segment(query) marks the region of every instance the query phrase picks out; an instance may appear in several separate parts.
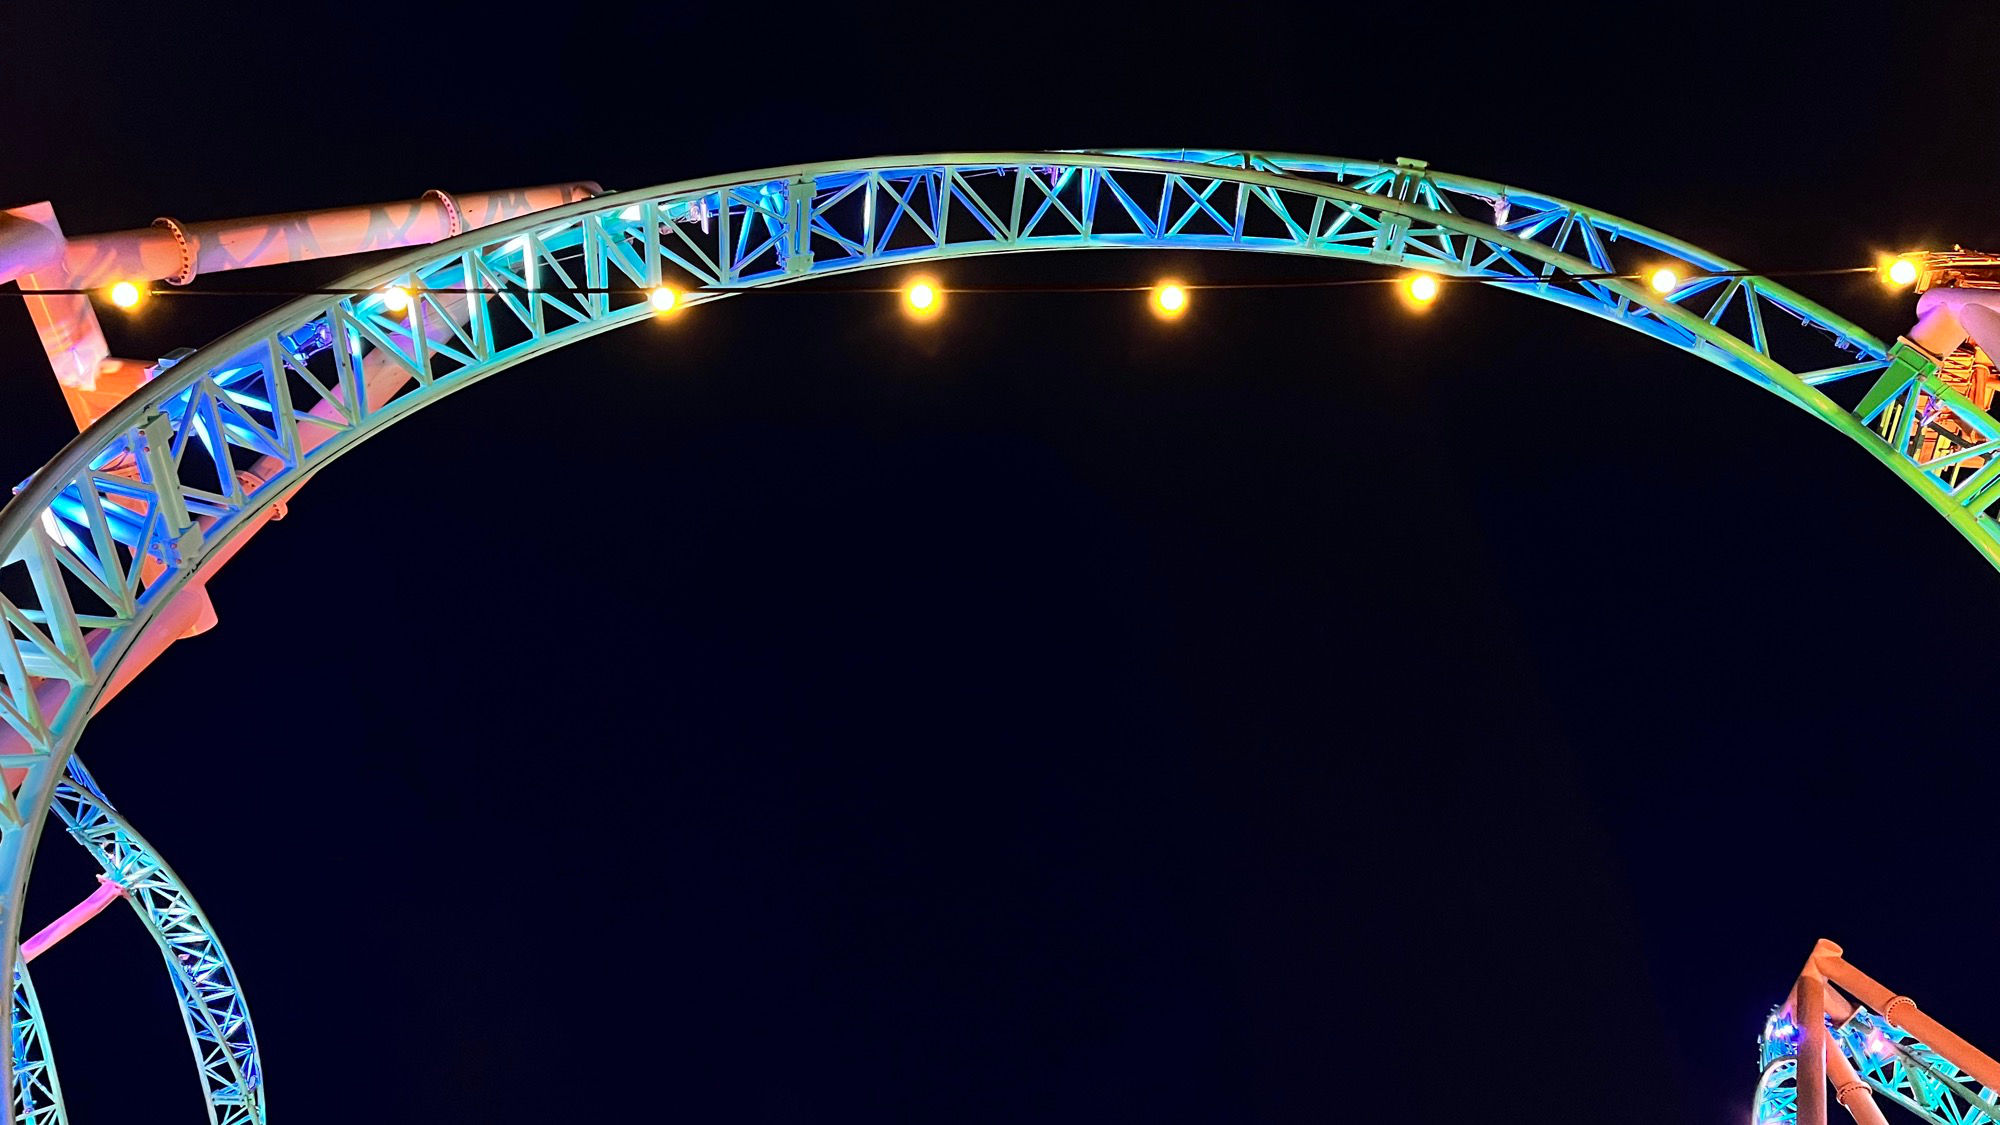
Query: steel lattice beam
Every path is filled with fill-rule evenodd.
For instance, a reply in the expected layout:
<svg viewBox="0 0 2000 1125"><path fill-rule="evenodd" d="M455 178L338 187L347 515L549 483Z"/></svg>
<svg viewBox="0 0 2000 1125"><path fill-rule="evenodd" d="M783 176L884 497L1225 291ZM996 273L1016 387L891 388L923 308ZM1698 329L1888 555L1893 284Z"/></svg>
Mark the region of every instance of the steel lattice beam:
<svg viewBox="0 0 2000 1125"><path fill-rule="evenodd" d="M34 476L0 514L0 932L0 971L12 965L20 904L38 830L77 737L131 655L164 643L146 631L181 592L209 575L314 472L407 414L535 355L650 316L646 287L675 283L691 306L747 290L896 265L1025 251L1169 248L1277 253L1387 265L1488 282L1598 316L1721 365L1833 426L1892 469L1999 567L2000 456L1969 466L2000 434L2000 424L1941 386L1921 355L1890 349L1858 327L1768 279L1741 275L1732 262L1639 225L1536 192L1433 171L1413 160L1388 163L1235 151L956 153L799 165L603 196L496 224L350 275L334 289L406 286L417 296L408 314L390 313L379 296L315 296L276 309L187 358L114 408ZM1691 280L1666 295L1624 276L1670 264ZM1935 442L1943 418L1953 440Z"/></svg>
<svg viewBox="0 0 2000 1125"><path fill-rule="evenodd" d="M266 1118L261 1062L247 1004L218 937L187 887L152 847L108 801L78 757L70 757L65 778L55 787L53 807L73 837L91 853L107 876L126 889L128 900L160 947L171 976L194 1053L212 1125L263 1125Z"/></svg>
<svg viewBox="0 0 2000 1125"><path fill-rule="evenodd" d="M1828 1021L1829 1047L1840 1051L1861 1081L1876 1093L1935 1125L2000 1125L2000 1107L1989 1090L1916 1036L1878 1014L1863 1008L1844 1021ZM1764 1071L1758 1085L1753 1120L1756 1125L1797 1125L1797 1073L1799 1028L1782 1012L1774 1013L1759 1042Z"/></svg>
<svg viewBox="0 0 2000 1125"><path fill-rule="evenodd" d="M24 1125L66 1125L66 1114L53 1058L48 1045L38 998L26 965L17 965L14 970L11 1009L11 1107L14 1120Z"/></svg>
<svg viewBox="0 0 2000 1125"><path fill-rule="evenodd" d="M266 1120L261 1067L248 1010L224 950L192 895L149 844L110 803L78 757L71 756L64 781L57 786L53 806L75 840L90 852L112 884L120 887L165 956L193 1048L212 1125L261 1125ZM66 1113L36 991L25 964L16 964L12 1006L12 1103L15 1119L27 1125L65 1125Z"/></svg>

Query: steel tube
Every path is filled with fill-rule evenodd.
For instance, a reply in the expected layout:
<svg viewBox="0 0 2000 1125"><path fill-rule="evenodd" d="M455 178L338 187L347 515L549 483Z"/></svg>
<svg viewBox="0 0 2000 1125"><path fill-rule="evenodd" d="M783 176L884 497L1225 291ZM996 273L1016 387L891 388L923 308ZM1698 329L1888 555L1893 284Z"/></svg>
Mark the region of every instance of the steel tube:
<svg viewBox="0 0 2000 1125"><path fill-rule="evenodd" d="M1816 948L1811 961L1828 980L1853 995L1870 1009L1908 1031L1989 1090L2000 1089L2000 1063L1946 1028L1921 1010L1911 998L1894 993L1845 961L1839 946L1823 939Z"/></svg>
<svg viewBox="0 0 2000 1125"><path fill-rule="evenodd" d="M1805 972L1798 978L1795 1006L1800 1033L1797 1076L1796 1125L1827 1125L1826 1108L1826 1063L1828 1036L1824 1003L1825 981L1814 969L1813 961L1809 960Z"/></svg>
<svg viewBox="0 0 2000 1125"><path fill-rule="evenodd" d="M126 888L108 878L99 875L100 885L92 894L37 933L20 944L20 956L24 962L31 961L100 913L108 905L126 894Z"/></svg>
<svg viewBox="0 0 2000 1125"><path fill-rule="evenodd" d="M1862 1081L1841 1050L1830 1046L1825 1055L1827 1077L1833 1087L1835 1100L1846 1109L1857 1125L1889 1125L1866 1083Z"/></svg>
<svg viewBox="0 0 2000 1125"><path fill-rule="evenodd" d="M283 503L255 516L204 564L197 579L168 602L138 635L92 705L93 712L108 704L140 673L176 642L212 626L216 617L206 586L217 570L266 525L284 514ZM380 407L410 381L409 372L379 352L362 358L362 384L370 411ZM471 303L465 294L443 294L435 298L438 316L430 311L428 300L415 306L424 311L423 326L427 337L436 342L450 338L454 324L462 326L468 318ZM57 679L40 684L38 693L44 712L52 712L66 695L70 685ZM300 442L309 450L334 436L336 429L301 422ZM11 728L0 726L0 755L30 753L28 743ZM250 474L267 480L283 467L277 459L267 458L252 467ZM26 770L15 768L0 771L0 783L18 786ZM339 412L322 402L308 413L332 421Z"/></svg>
<svg viewBox="0 0 2000 1125"><path fill-rule="evenodd" d="M32 271L42 268L60 259L65 247L63 237L49 226L18 213L0 211L0 284Z"/></svg>
<svg viewBox="0 0 2000 1125"><path fill-rule="evenodd" d="M59 268L42 272L37 279L43 287L88 288L117 282L170 279L183 283L201 274L427 244L520 215L584 199L603 191L594 181L575 182L455 196L436 191L415 199L379 204L191 223L162 218L152 227L69 237Z"/></svg>
<svg viewBox="0 0 2000 1125"><path fill-rule="evenodd" d="M1969 310L2000 310L2000 290L1939 288L1927 290L1917 299L1918 320L1907 337L1934 356L1948 356L1977 331L1969 327L1964 314ZM1974 340L1989 351L2000 344L2000 340ZM1984 323L1990 323L1989 319L1974 315Z"/></svg>
<svg viewBox="0 0 2000 1125"><path fill-rule="evenodd" d="M464 328L471 316L470 294L446 293L414 303L411 316L420 315L425 336L434 343L450 340L456 328ZM361 360L361 386L365 399L366 412L373 412L384 405L412 380L408 370L378 351L370 353ZM315 426L305 419L300 420L299 440L303 450L309 451L335 436L340 415L336 397L317 403L307 411L308 417L327 419L329 426ZM268 456L253 464L249 472L260 479L269 480L285 468L284 459ZM434 315L428 306L434 301L439 315Z"/></svg>

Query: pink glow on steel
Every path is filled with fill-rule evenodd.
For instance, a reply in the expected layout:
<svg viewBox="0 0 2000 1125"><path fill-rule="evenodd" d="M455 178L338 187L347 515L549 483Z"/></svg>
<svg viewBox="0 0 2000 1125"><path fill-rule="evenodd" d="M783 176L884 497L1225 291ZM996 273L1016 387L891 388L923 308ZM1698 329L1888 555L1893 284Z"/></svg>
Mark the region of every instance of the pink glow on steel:
<svg viewBox="0 0 2000 1125"><path fill-rule="evenodd" d="M124 887L105 876L99 876L100 885L92 894L37 933L20 944L20 955L23 962L31 961L94 917L112 902L127 895Z"/></svg>

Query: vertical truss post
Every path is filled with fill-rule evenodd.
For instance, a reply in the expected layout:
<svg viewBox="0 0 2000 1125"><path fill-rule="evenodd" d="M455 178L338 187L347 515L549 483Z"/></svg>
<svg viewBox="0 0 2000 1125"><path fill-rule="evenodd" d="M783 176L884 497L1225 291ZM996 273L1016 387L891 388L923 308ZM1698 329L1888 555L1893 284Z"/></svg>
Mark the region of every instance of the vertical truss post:
<svg viewBox="0 0 2000 1125"><path fill-rule="evenodd" d="M727 187L717 192L721 203L717 210L716 221L718 254L716 260L719 284L726 286L733 285L738 277L733 234L734 217L737 211L733 199L734 191Z"/></svg>
<svg viewBox="0 0 2000 1125"><path fill-rule="evenodd" d="M177 567L198 551L201 533L188 510L178 482L178 469L172 448L176 432L174 420L164 413L156 412L144 419L136 430L134 443L139 453L140 480L154 488L156 513L162 525L158 546L158 562L168 567Z"/></svg>
<svg viewBox="0 0 2000 1125"><path fill-rule="evenodd" d="M664 223L674 221L663 213L659 203L654 200L648 200L640 205L641 215L641 228L644 233L642 246L644 251L644 284L649 289L659 286L663 281L662 228ZM479 309L483 309L483 302L473 302Z"/></svg>
<svg viewBox="0 0 2000 1125"><path fill-rule="evenodd" d="M1383 212L1374 243L1376 254L1392 259L1401 257L1404 249L1404 238L1410 227L1410 222L1400 211L1388 210ZM1415 193L1415 183L1424 176L1428 166L1426 161L1400 157L1396 161L1398 169L1393 178L1389 193L1390 197L1399 201L1408 201Z"/></svg>

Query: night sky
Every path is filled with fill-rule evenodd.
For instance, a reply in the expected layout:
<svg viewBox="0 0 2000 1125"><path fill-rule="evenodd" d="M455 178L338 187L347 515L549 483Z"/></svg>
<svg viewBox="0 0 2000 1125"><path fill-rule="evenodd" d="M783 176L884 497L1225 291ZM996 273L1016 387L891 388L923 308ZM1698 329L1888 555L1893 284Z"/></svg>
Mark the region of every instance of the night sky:
<svg viewBox="0 0 2000 1125"><path fill-rule="evenodd" d="M109 793L195 888L246 982L281 1123L372 1121L1556 1121L1741 1125L1750 1106L1757 1028L1819 936L1977 1042L2000 1048L1989 644L2000 628L2000 576L1893 476L1835 432L1714 366L1600 321L1510 293L1454 287L1421 319L1380 289L1213 290L1164 327L1129 293L959 294L938 323L913 328L884 295L747 296L563 349L400 423L317 480L212 585L221 627L174 649L92 724L82 750ZM497 5L123 5L66 0L0 10L1 204L51 199L71 232L590 178L620 189L803 160L948 150L1185 144L1420 159L1592 204L1765 270L1862 264L1889 248L2000 245L1992 2L1873 5L1870 17L1639 5L1421 13L1415 5L1215 6L1180 24L1167 6L814 7L555 5L513 20ZM201 1103L165 974L136 917L114 911L35 965L75 1122L196 1122ZM959 263L946 283L1229 281L1363 274L1335 264L1131 253ZM19 302L0 300L0 479L19 481L59 450L70 424ZM209 340L272 302L185 298L106 318L114 355L147 356ZM1864 278L1798 286L1886 338L1908 329L1913 302ZM48 841L28 909L35 928L91 888L82 849Z"/></svg>

